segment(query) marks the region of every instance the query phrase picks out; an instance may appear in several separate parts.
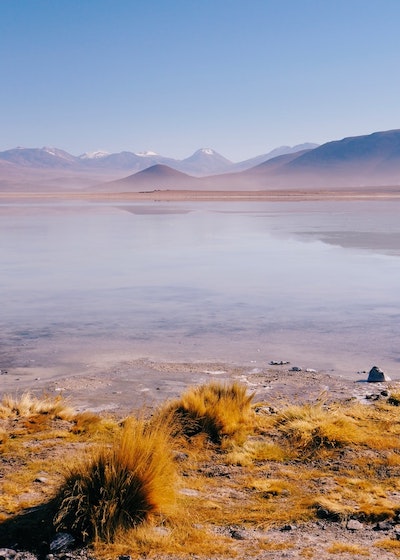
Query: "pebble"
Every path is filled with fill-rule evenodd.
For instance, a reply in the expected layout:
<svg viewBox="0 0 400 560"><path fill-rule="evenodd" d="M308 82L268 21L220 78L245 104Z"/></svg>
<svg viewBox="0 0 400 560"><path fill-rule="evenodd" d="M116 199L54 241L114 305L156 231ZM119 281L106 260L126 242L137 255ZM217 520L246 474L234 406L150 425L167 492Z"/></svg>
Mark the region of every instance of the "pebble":
<svg viewBox="0 0 400 560"><path fill-rule="evenodd" d="M274 360L271 360L269 363L269 365L286 365L291 363L288 361L282 360L278 361Z"/></svg>

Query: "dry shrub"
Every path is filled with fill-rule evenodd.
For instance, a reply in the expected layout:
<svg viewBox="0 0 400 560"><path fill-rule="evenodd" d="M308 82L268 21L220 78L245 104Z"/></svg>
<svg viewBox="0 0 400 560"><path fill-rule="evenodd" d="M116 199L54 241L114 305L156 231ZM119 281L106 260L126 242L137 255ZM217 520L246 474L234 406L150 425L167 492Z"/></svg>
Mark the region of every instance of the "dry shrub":
<svg viewBox="0 0 400 560"><path fill-rule="evenodd" d="M121 438L110 448L104 448L68 473L66 480L57 497L57 513L54 520L56 529L69 531L84 541L101 540L105 542L113 542L115 538L148 519L152 515L174 500L175 467L170 447L169 427L156 422L147 423L142 420L131 419L125 423Z"/></svg>
<svg viewBox="0 0 400 560"><path fill-rule="evenodd" d="M27 418L33 416L44 415L48 415L53 418L58 418L66 420L70 420L75 412L65 402L61 396L54 397L46 396L38 398L27 392L18 397L14 397L10 395L4 395L0 405L0 418L5 419L14 417Z"/></svg>
<svg viewBox="0 0 400 560"><path fill-rule="evenodd" d="M281 446L272 442L258 441L250 441L245 442L243 446L232 446L225 459L225 463L229 464L243 466L249 466L256 462L264 461L283 462L287 458L287 454Z"/></svg>
<svg viewBox="0 0 400 560"><path fill-rule="evenodd" d="M253 418L251 403L254 394L246 394L246 388L236 382L228 384L215 382L208 384L190 388L177 400L173 402L164 410L164 414L172 416L178 428L178 433L182 433L187 437L191 437L203 432L207 434L213 443L220 444L226 441L242 444L251 427Z"/></svg>
<svg viewBox="0 0 400 560"><path fill-rule="evenodd" d="M7 444L9 440L9 435L6 429L0 428L0 453L5 451L7 447Z"/></svg>
<svg viewBox="0 0 400 560"><path fill-rule="evenodd" d="M292 446L303 452L306 451L312 452L318 449L342 447L347 444L354 443L359 440L359 431L355 422L344 410L337 407L325 408L320 402L314 405L308 404L301 406L290 406L276 416L275 425Z"/></svg>
<svg viewBox="0 0 400 560"><path fill-rule="evenodd" d="M95 413L88 411L87 411L76 414L73 419L73 423L74 425L71 431L76 434L92 432L98 429L102 421L101 417Z"/></svg>

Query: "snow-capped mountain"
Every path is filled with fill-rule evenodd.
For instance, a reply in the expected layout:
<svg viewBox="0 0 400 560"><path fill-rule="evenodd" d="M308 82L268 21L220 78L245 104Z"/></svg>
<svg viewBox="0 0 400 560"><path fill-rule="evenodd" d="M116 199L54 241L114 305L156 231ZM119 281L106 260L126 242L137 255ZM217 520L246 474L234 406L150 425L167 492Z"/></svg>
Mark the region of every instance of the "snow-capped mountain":
<svg viewBox="0 0 400 560"><path fill-rule="evenodd" d="M0 160L9 162L19 167L37 169L68 169L77 173L97 171L117 174L127 172L134 173L158 164L166 165L176 170L195 176L205 176L239 171L247 169L278 155L299 151L305 148L309 149L316 146L314 143L292 147L285 146L278 148L267 154L238 163L233 163L229 160L211 148L201 148L187 158L180 160L163 156L151 150L140 152L123 151L118 153L111 153L101 150L86 152L77 156L72 155L65 151L54 147L32 148L19 147L0 152Z"/></svg>
<svg viewBox="0 0 400 560"><path fill-rule="evenodd" d="M43 168L72 168L76 166L79 159L64 151L53 147L33 148L28 148L18 147L16 148L0 152L0 159L10 162L22 167Z"/></svg>
<svg viewBox="0 0 400 560"><path fill-rule="evenodd" d="M210 148L203 148L198 150L189 157L179 162L179 163L173 167L178 170L192 175L199 176L210 175L227 172L232 166L232 162Z"/></svg>

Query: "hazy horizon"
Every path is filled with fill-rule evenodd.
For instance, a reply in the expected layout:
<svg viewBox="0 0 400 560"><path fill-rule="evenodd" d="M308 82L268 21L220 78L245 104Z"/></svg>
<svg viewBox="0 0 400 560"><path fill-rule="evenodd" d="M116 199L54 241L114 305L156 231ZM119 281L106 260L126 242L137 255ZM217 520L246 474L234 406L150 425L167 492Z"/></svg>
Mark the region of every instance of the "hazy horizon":
<svg viewBox="0 0 400 560"><path fill-rule="evenodd" d="M113 153L125 150L137 153L149 150L182 160L201 147L210 147L234 162L242 161L284 145L292 146L306 142L323 143L345 137L398 128L398 96L400 77L395 71L400 41L397 30L400 13L400 5L396 0L323 3L316 0L256 1L246 5L238 0L205 0L201 3L157 0L152 3L101 0L80 2L39 0L6 1L0 4L0 44L4 55L1 65L4 86L0 92L0 104L3 109L1 151L19 146L54 146L73 154L102 150Z"/></svg>

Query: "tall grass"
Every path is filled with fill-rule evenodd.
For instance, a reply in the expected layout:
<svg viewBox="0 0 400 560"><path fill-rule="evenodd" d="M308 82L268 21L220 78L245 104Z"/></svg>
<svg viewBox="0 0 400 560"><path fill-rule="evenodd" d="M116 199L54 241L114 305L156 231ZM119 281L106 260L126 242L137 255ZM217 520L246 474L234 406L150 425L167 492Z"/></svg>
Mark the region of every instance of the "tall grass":
<svg viewBox="0 0 400 560"><path fill-rule="evenodd" d="M251 405L254 394L248 395L245 387L236 382L227 384L214 382L209 384L190 388L177 400L172 402L163 413L173 417L175 423L184 435L189 437L205 432L213 443L220 444L229 441L242 444L252 426L254 417Z"/></svg>
<svg viewBox="0 0 400 560"><path fill-rule="evenodd" d="M129 419L125 424L121 438L110 448L104 448L69 472L57 498L57 511L54 521L56 529L70 531L84 541L100 540L106 542L113 542L117 534L123 533L145 521L154 513L160 511L174 500L176 473L169 440L169 428L159 423L147 423L142 420Z"/></svg>

